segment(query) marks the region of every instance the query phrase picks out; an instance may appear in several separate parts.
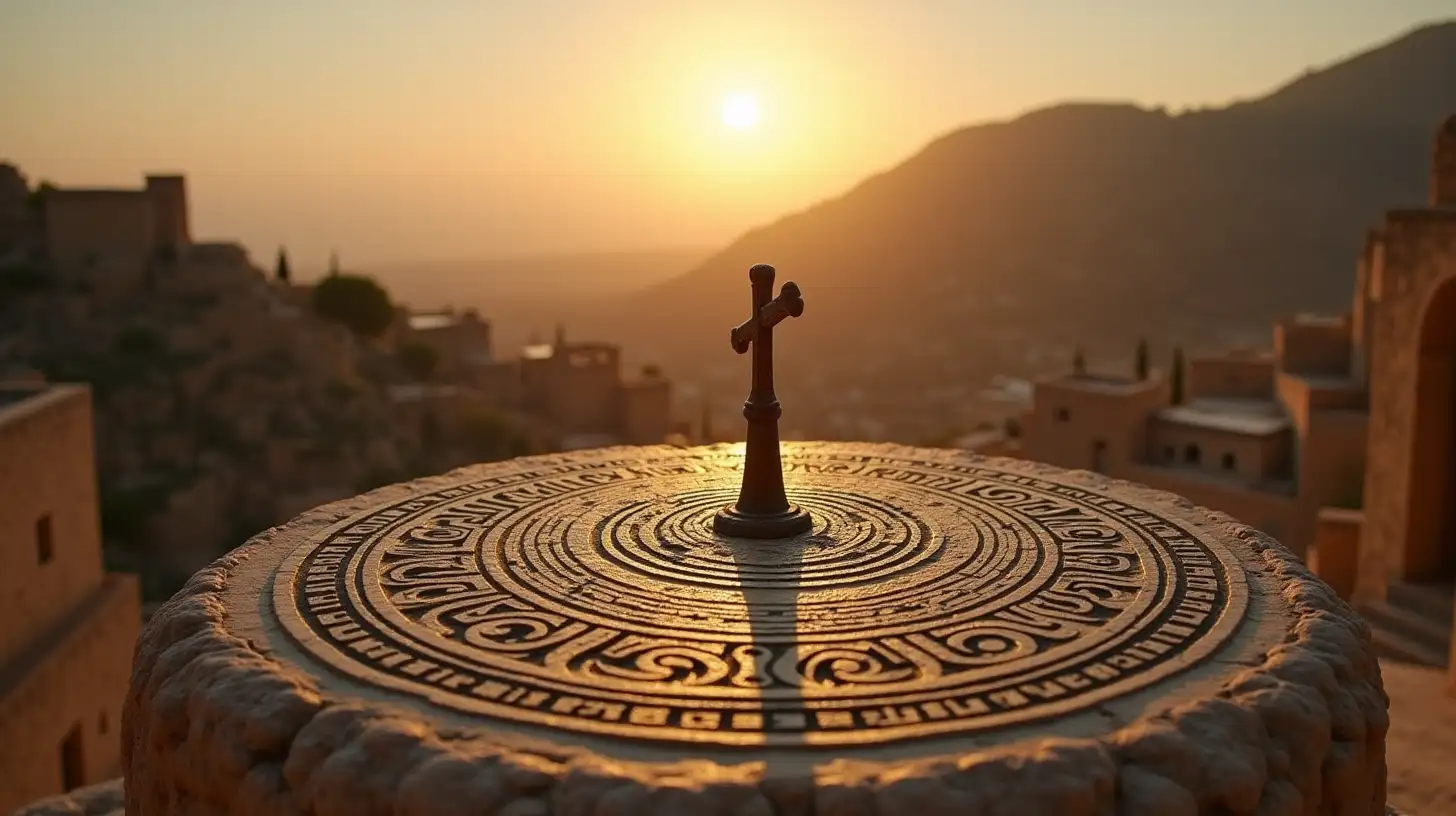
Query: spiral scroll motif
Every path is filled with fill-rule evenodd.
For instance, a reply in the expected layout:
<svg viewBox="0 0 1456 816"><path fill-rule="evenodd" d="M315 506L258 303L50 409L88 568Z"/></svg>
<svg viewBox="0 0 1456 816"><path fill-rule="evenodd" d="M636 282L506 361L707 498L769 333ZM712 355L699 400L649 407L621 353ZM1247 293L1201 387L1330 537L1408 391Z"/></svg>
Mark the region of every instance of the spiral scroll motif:
<svg viewBox="0 0 1456 816"><path fill-rule="evenodd" d="M690 452L531 469L501 465L497 477L456 484L349 519L297 550L274 578L274 614L303 650L346 675L451 709L512 721L621 737L744 745L834 745L990 729L1065 714L1162 679L1215 650L1244 614L1244 578L1232 555L1199 535L1140 509L1064 483L1035 479L972 463L879 459L789 450L784 459L791 500L812 512L815 527L795 540L753 541L715 535L711 517L735 496L741 458Z"/></svg>

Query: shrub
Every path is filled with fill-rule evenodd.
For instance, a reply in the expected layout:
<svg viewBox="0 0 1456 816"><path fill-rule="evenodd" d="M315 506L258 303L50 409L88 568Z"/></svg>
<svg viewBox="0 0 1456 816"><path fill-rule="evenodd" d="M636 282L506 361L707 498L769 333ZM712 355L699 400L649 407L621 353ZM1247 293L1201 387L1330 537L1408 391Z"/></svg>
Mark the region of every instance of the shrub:
<svg viewBox="0 0 1456 816"><path fill-rule="evenodd" d="M312 296L312 307L319 316L343 325L360 337L375 338L383 334L393 321L394 311L387 292L372 278L353 275L336 275L324 279L315 286Z"/></svg>

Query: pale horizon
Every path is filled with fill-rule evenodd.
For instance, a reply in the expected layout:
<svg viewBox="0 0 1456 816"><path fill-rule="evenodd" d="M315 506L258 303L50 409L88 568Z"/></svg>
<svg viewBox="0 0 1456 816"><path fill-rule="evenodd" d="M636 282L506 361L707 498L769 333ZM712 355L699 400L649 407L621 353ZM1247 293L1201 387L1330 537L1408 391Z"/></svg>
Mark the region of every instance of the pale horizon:
<svg viewBox="0 0 1456 816"><path fill-rule="evenodd" d="M1215 9L1135 1L1068 9L1067 4L921 2L912 8L872 2L713 5L645 0L479 4L441 1L424 8L389 2L219 5L143 0L122 6L98 0L8 3L0 31L0 96L8 113L0 135L0 161L14 161L30 179L68 186L139 186L144 173L176 171L188 175L195 236L240 241L265 265L282 244L301 273L323 268L335 248L348 268L505 257L720 247L744 232L841 193L953 130L1068 101L1110 101L1181 110L1260 96L1301 75L1450 16L1449 1L1230 3Z"/></svg>

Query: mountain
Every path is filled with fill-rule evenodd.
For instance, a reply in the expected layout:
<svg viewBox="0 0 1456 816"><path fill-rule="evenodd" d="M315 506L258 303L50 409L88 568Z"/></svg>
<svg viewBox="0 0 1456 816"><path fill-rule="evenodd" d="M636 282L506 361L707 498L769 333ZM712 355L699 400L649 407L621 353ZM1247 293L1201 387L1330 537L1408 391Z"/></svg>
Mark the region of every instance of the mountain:
<svg viewBox="0 0 1456 816"><path fill-rule="evenodd" d="M1456 69L1456 21L1421 27L1389 44L1357 55L1320 71L1309 73L1252 104L1289 113L1310 113L1363 118L1414 119L1413 125L1428 126L1426 119L1430 111L1449 107L1453 73Z"/></svg>
<svg viewBox="0 0 1456 816"><path fill-rule="evenodd" d="M629 353L660 363L679 381L706 386L725 413L742 397L749 363L730 351L726 330L749 315L748 266L768 262L803 288L807 311L780 331L776 351L786 434L918 441L995 416L997 408L977 396L996 374L1029 376L1065 367L1076 345L1085 348L1091 368L1129 365L1137 338L1146 337L1161 360L1177 342L1192 350L1269 342L1271 321L1294 311L1343 311L1349 302L1356 254L1366 231L1387 208L1424 203L1434 128L1456 108L1456 22L1428 26L1295 80L1266 95L1221 108L1172 113L1125 104L1066 103L1008 121L972 126L944 135L898 166L865 180L842 196L750 231L682 275L617 302L559 311L576 333L623 341Z"/></svg>

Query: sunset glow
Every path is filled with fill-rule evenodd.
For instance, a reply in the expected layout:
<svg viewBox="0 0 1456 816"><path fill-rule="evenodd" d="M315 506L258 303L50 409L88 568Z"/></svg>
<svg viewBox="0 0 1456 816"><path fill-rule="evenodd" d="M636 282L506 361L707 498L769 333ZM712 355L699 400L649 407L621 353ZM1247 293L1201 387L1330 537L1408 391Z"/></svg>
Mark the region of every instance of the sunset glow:
<svg viewBox="0 0 1456 816"><path fill-rule="evenodd" d="M729 96L722 105L721 117L724 124L731 128L738 130L750 130L757 124L759 117L759 110L757 100L752 94L741 92Z"/></svg>
<svg viewBox="0 0 1456 816"><path fill-rule="evenodd" d="M721 244L756 226L839 195L959 127L1000 119L1070 99L1165 104L1172 110L1258 94L1287 77L1450 8L1450 0L1347 3L1333 17L1315 0L1256 5L1260 23L1252 40L1247 12L1198 5L1157 5L1134 26L1115 22L1099 4L937 3L902 5L861 0L744 1L730 5L623 0L606 3L431 3L427 13L400 3L302 4L271 0L239 5L163 0L7 4L0 37L0 98L5 100L3 156L37 180L84 186L128 185L141 171L185 170L196 199L195 230L235 238L264 255L286 239L296 264L321 270L336 246L356 265L416 257L446 258ZM53 60L54 43L67 43L67 60Z"/></svg>

